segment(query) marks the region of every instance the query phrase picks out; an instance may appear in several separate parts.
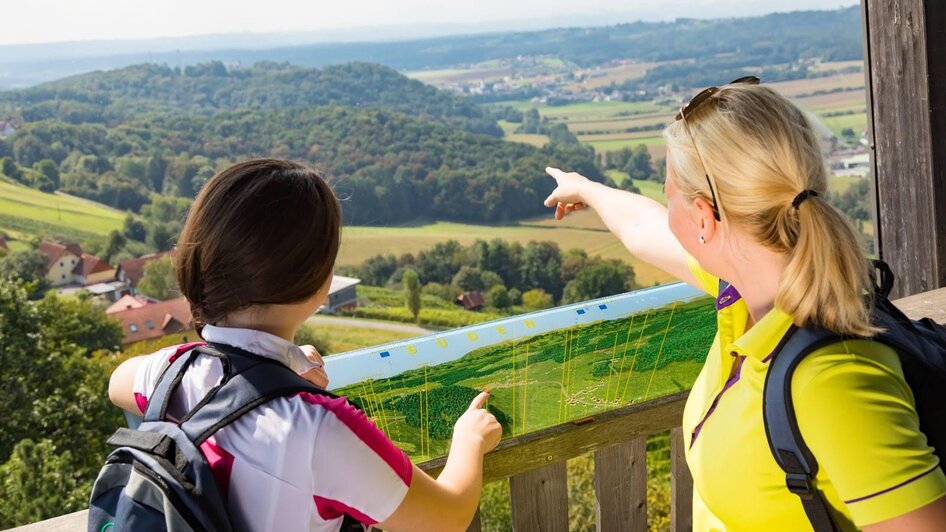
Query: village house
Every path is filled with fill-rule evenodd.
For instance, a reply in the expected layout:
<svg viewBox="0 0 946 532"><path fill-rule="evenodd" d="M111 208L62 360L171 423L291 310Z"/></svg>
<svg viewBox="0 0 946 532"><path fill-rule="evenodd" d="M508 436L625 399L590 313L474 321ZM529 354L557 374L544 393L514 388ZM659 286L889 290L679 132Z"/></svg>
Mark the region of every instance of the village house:
<svg viewBox="0 0 946 532"><path fill-rule="evenodd" d="M47 272L46 277L54 287L62 286L71 284L86 285L101 283L113 280L116 271L106 261L95 256L84 253L79 245L75 243L60 243L43 241L36 250L47 257Z"/></svg>
<svg viewBox="0 0 946 532"><path fill-rule="evenodd" d="M123 335L122 346L142 341L155 339L170 334L184 333L182 337L182 342L186 342L190 338L196 338L196 334L189 334L193 329L193 318L190 310L190 306L186 299L182 297L163 302L139 296L126 295L107 309L105 313L117 319L121 323Z"/></svg>
<svg viewBox="0 0 946 532"><path fill-rule="evenodd" d="M120 262L115 275L116 279L125 283L132 288L136 288L144 275L144 269L145 265L153 261L158 260L170 255L170 252L158 252L132 259L128 259Z"/></svg>
<svg viewBox="0 0 946 532"><path fill-rule="evenodd" d="M332 314L344 311L352 311L357 305L357 298L356 287L361 281L360 279L336 275L332 279L327 302L318 311Z"/></svg>
<svg viewBox="0 0 946 532"><path fill-rule="evenodd" d="M481 310L485 304L485 299L481 292L477 291L469 291L457 296L456 303L461 306L466 310L474 311Z"/></svg>

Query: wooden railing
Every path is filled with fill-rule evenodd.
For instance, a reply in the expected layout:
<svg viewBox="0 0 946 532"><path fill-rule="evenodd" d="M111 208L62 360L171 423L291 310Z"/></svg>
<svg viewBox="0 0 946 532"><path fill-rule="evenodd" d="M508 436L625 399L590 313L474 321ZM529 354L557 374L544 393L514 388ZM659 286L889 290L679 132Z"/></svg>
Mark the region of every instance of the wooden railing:
<svg viewBox="0 0 946 532"><path fill-rule="evenodd" d="M593 452L597 531L647 531L647 478L646 437L652 434L670 430L671 496L671 528L676 531L690 530L692 481L683 457L683 437L680 425L687 392L682 392L505 440L484 459L484 483L509 478L513 529L519 531L568 532L568 514L566 460ZM419 465L428 473L436 475L444 465L445 459L441 458ZM478 515L468 530L480 532Z"/></svg>
<svg viewBox="0 0 946 532"><path fill-rule="evenodd" d="M568 530L566 460L588 453L594 454L597 531L647 531L646 491L647 487L646 451L645 438L651 434L670 430L671 494L671 528L676 531L690 530L692 482L684 460L681 416L687 393L683 392L534 432L503 441L484 461L484 483L509 478L513 529L517 531L559 532ZM896 303L910 317L929 317L946 324L946 288L899 299ZM24 531L72 531L85 529L87 512L82 511L14 529ZM439 472L446 460L438 459L420 465L431 474ZM468 530L479 531L481 527L477 516Z"/></svg>

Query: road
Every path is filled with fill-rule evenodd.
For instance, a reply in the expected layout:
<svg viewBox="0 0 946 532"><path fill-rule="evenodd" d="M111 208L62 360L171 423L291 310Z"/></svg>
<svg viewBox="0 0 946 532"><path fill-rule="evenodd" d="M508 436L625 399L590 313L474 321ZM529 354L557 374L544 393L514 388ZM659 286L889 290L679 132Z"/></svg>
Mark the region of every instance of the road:
<svg viewBox="0 0 946 532"><path fill-rule="evenodd" d="M435 331L418 326L409 324L361 319L339 317L321 316L312 316L306 322L315 325L322 325L372 329L381 330L386 330L410 334L423 335L434 333Z"/></svg>

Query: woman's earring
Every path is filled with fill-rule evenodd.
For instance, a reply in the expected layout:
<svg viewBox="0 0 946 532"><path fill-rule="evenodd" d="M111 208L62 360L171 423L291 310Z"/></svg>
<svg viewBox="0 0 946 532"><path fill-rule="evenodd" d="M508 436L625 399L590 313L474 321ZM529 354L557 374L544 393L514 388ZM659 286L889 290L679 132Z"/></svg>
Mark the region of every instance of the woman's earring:
<svg viewBox="0 0 946 532"><path fill-rule="evenodd" d="M700 235L699 238L699 240L701 244L705 244L706 242L706 241L703 235Z"/></svg>

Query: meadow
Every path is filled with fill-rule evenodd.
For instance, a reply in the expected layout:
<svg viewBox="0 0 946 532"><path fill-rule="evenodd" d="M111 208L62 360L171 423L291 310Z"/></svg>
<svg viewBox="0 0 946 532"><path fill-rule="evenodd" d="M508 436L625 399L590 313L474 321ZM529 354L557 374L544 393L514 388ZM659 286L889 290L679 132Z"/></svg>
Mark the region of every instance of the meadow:
<svg viewBox="0 0 946 532"><path fill-rule="evenodd" d="M490 389L491 395L488 406L504 426L504 437L511 437L627 405L688 389L699 372L716 330L714 305L708 298L673 304L622 318L557 330L479 348L456 360L432 366L425 366L385 379L369 380L332 391L352 399L416 462L444 455L447 449L453 423L480 390Z"/></svg>
<svg viewBox="0 0 946 532"><path fill-rule="evenodd" d="M8 232L13 236L25 237L30 235L51 236L59 236L80 241L101 240L112 230L121 229L126 213L87 200L63 194L51 194L17 184L0 181L0 230Z"/></svg>

